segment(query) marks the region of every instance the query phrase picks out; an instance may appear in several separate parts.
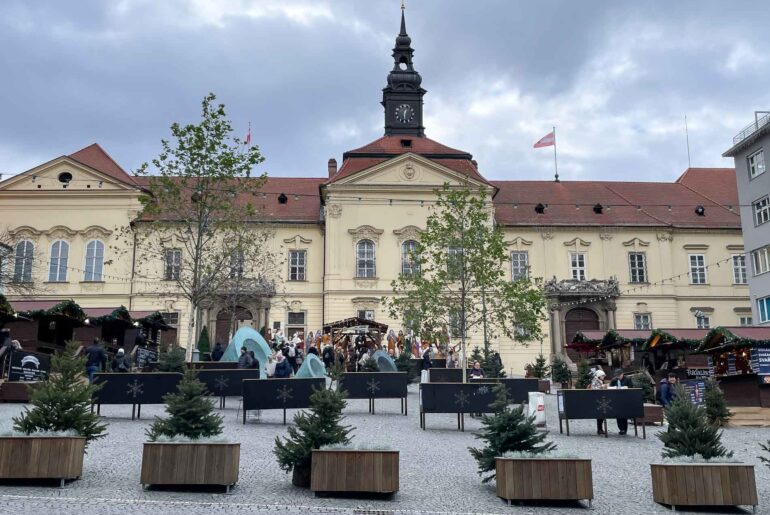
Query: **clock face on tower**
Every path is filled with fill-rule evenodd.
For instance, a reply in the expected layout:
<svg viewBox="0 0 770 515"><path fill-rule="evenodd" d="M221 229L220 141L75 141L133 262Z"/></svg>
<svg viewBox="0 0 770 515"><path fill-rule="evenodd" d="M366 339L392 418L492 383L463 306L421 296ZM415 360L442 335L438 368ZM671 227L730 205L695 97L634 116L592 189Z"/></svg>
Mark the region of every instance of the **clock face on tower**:
<svg viewBox="0 0 770 515"><path fill-rule="evenodd" d="M395 119L401 123L409 123L413 121L415 117L415 112L412 106L408 104L401 104L395 108Z"/></svg>

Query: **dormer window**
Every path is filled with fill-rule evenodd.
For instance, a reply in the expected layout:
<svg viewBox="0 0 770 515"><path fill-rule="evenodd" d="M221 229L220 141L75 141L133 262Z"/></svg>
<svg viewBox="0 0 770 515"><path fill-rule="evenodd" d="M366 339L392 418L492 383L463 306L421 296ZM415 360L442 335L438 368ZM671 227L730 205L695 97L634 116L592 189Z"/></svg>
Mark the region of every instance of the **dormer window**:
<svg viewBox="0 0 770 515"><path fill-rule="evenodd" d="M401 139L400 141L402 148L411 148L412 146L412 140L408 139Z"/></svg>
<svg viewBox="0 0 770 515"><path fill-rule="evenodd" d="M278 196L278 200L279 204L287 204L288 198L284 193L282 193Z"/></svg>

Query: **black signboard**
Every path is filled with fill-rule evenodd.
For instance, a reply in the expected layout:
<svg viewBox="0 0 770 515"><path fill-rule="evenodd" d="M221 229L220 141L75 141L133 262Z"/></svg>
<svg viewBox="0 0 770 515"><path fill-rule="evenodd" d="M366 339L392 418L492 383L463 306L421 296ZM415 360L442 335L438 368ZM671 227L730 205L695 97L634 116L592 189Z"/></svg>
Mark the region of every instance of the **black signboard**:
<svg viewBox="0 0 770 515"><path fill-rule="evenodd" d="M760 384L770 384L770 347L755 347L751 349L751 361L753 370L758 376Z"/></svg>
<svg viewBox="0 0 770 515"><path fill-rule="evenodd" d="M177 386L183 375L178 373L154 372L150 373L97 373L94 377L94 383L103 385L101 389L95 394L93 403L99 406L103 404L130 404L135 407L144 404L164 404L163 397L168 393L176 391ZM141 414L141 407L138 412L139 419ZM135 417L132 409L132 419Z"/></svg>
<svg viewBox="0 0 770 515"><path fill-rule="evenodd" d="M374 399L401 399L401 412L406 414L406 405L408 377L406 372L358 372L358 373L345 373L340 380L340 388L346 391L348 398L353 399L370 399L369 411L374 414Z"/></svg>
<svg viewBox="0 0 770 515"><path fill-rule="evenodd" d="M136 368L141 369L149 368L151 367L150 363L157 362L158 360L158 353L156 350L150 349L146 347L136 347L134 355L134 364Z"/></svg>
<svg viewBox="0 0 770 515"><path fill-rule="evenodd" d="M505 378L471 379L469 374L466 382L480 383L478 382L491 383L503 382L506 386L511 403L518 404L528 402L528 392L538 392L538 379ZM429 383L462 383L462 369L455 369L438 368L429 370Z"/></svg>
<svg viewBox="0 0 770 515"><path fill-rule="evenodd" d="M704 403L704 397L706 390L706 382L702 379L695 379L681 382L686 392L689 396L691 401L694 405L699 406Z"/></svg>
<svg viewBox="0 0 770 515"><path fill-rule="evenodd" d="M29 382L45 380L50 372L50 355L25 351L16 350L12 350L10 357L10 365L8 379L9 382L16 381L22 381Z"/></svg>
<svg viewBox="0 0 770 515"><path fill-rule="evenodd" d="M707 379L710 375L710 369L707 367L687 367L687 374L688 378L703 379Z"/></svg>
<svg viewBox="0 0 770 515"><path fill-rule="evenodd" d="M636 419L641 419L645 416L643 406L644 400L642 390L637 388L619 389L611 388L598 390L582 389L561 390L557 391L557 402L560 426L560 432L562 432L562 420L566 420L567 433L569 437L569 419L634 419L635 428L636 432ZM642 424L644 435L646 439L646 432Z"/></svg>
<svg viewBox="0 0 770 515"><path fill-rule="evenodd" d="M246 423L246 410L253 410L284 409L284 425L286 422L286 409L300 409L309 407L309 398L315 389L325 388L325 378L298 378L274 379L243 380L243 423Z"/></svg>
<svg viewBox="0 0 770 515"><path fill-rule="evenodd" d="M234 369L238 369L238 363L229 361L201 361L188 363L187 362L188 368L194 368L204 370L213 370Z"/></svg>
<svg viewBox="0 0 770 515"><path fill-rule="evenodd" d="M217 370L214 369L210 370L198 370L198 379L205 384L210 395L220 397L220 408L225 408L224 398L228 396L241 396L243 391L243 380L259 379L259 369L239 369Z"/></svg>
<svg viewBox="0 0 770 515"><path fill-rule="evenodd" d="M488 382L471 382L467 383L420 383L420 425L421 429L426 429L425 413L458 413L458 429L464 430L464 413L481 413L490 411L489 406L495 401L495 395L493 389L494 385Z"/></svg>
<svg viewBox="0 0 770 515"><path fill-rule="evenodd" d="M428 381L431 383L462 383L462 369L458 368L430 368L428 376Z"/></svg>
<svg viewBox="0 0 770 515"><path fill-rule="evenodd" d="M736 358L735 354L731 353L727 356L728 368L727 374L730 375L736 375L737 373L736 362Z"/></svg>

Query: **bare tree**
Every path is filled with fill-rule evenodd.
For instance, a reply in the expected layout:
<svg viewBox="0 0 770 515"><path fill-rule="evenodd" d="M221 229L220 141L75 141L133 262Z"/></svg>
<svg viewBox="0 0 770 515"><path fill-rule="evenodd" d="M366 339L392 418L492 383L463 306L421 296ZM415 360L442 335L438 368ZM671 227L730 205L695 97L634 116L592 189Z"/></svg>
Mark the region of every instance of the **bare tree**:
<svg viewBox="0 0 770 515"><path fill-rule="evenodd" d="M34 254L36 249L18 249L17 245L24 239L18 237L6 227L0 230L0 294L29 297L46 291L42 282L34 279L47 271L47 263L46 257Z"/></svg>

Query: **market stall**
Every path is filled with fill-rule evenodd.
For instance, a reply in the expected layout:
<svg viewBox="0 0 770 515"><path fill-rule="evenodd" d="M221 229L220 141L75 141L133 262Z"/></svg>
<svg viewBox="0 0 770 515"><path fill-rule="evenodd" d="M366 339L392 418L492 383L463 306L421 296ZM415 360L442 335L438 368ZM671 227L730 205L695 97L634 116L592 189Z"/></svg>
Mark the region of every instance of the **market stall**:
<svg viewBox="0 0 770 515"><path fill-rule="evenodd" d="M644 369L643 359L644 355L641 351L642 346L644 345L650 336L651 330L623 329L610 329L604 334L598 347L599 353L603 355L610 370L621 368L625 370L637 370Z"/></svg>
<svg viewBox="0 0 770 515"><path fill-rule="evenodd" d="M710 330L696 351L706 357L711 376L716 377L724 393L728 406L770 408L770 327L721 327Z"/></svg>
<svg viewBox="0 0 770 515"><path fill-rule="evenodd" d="M642 354L640 363L642 368L646 369L654 378L656 382L670 373L675 373L680 379L697 378L703 377L704 373L707 369L705 357L694 353L707 333L709 329L683 328L675 328L673 329L654 329L640 348Z"/></svg>

